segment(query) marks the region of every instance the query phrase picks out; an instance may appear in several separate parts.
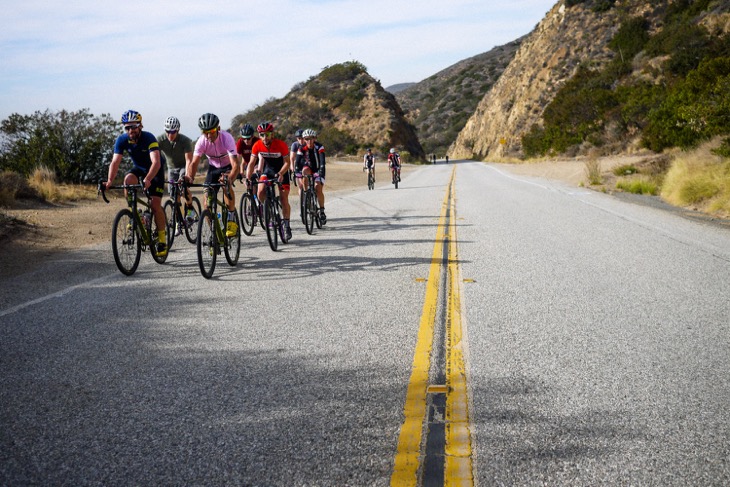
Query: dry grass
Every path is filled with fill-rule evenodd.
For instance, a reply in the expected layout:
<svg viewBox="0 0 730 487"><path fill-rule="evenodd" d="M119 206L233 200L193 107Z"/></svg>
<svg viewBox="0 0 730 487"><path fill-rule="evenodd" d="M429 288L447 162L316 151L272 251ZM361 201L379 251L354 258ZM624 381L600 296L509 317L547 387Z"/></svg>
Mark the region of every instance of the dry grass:
<svg viewBox="0 0 730 487"><path fill-rule="evenodd" d="M667 174L661 192L661 197L671 204L684 207L691 206L705 212L725 216L730 215L730 160L713 154L711 150L719 145L719 140L714 140L703 145L698 149L678 154Z"/></svg>
<svg viewBox="0 0 730 487"><path fill-rule="evenodd" d="M585 163L585 173L587 181L591 185L599 185L603 183L603 177L602 172L601 163L599 159L594 157L590 157Z"/></svg>

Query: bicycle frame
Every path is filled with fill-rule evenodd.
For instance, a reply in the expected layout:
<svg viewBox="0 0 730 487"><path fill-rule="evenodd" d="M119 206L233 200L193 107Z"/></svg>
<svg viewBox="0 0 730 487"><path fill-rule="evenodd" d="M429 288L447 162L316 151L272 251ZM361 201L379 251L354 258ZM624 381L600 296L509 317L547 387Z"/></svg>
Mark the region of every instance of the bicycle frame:
<svg viewBox="0 0 730 487"><path fill-rule="evenodd" d="M117 189L126 190L127 194L126 196L127 204L133 215L133 231L137 233L145 246L151 246L151 223L148 229L142 220L140 211L138 211L138 206L142 206L150 210L151 218L155 218L152 212L152 205L148 194L148 201L140 200L137 194L138 190L144 190L144 185L140 183L129 185L125 184L116 186L112 186L107 189ZM98 191L106 203L110 203L105 194L103 183L99 183Z"/></svg>

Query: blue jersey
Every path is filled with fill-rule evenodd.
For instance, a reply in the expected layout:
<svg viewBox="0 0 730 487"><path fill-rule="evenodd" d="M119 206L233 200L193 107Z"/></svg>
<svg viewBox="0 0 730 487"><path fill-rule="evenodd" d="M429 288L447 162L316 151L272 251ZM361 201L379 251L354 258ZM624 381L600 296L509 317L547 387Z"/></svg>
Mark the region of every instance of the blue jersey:
<svg viewBox="0 0 730 487"><path fill-rule="evenodd" d="M155 151L160 152L160 160L161 166L158 174L164 174L164 170L166 165L164 156L159 150L159 145L156 137L151 132L142 131L136 143L131 142L127 133L120 135L115 142L114 151L115 154L122 154L126 151L129 155L135 167L144 171L148 172L152 164L150 154Z"/></svg>

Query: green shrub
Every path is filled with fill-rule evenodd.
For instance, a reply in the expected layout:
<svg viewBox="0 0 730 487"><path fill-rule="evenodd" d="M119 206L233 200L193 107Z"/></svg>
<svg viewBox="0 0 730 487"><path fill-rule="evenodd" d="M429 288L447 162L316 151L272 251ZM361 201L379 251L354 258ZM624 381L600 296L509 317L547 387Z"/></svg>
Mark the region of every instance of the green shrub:
<svg viewBox="0 0 730 487"><path fill-rule="evenodd" d="M616 167L612 170L613 174L617 176L623 176L630 175L638 173L638 169L632 164L621 165Z"/></svg>
<svg viewBox="0 0 730 487"><path fill-rule="evenodd" d="M659 191L658 185L652 180L644 178L637 179L619 179L616 184L616 188L634 194L657 195Z"/></svg>

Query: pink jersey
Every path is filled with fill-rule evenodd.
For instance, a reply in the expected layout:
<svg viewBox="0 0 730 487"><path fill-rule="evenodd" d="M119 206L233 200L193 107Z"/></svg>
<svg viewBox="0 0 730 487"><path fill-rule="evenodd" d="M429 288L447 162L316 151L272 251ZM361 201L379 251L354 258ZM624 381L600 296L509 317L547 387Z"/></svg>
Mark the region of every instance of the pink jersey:
<svg viewBox="0 0 730 487"><path fill-rule="evenodd" d="M236 146L234 138L231 134L225 131L219 131L218 137L212 143L207 139L205 135L201 135L197 141L193 152L194 156L199 156L206 155L211 165L217 168L229 167L230 163L229 155L235 159L237 156Z"/></svg>

